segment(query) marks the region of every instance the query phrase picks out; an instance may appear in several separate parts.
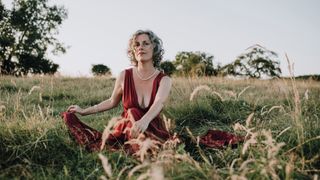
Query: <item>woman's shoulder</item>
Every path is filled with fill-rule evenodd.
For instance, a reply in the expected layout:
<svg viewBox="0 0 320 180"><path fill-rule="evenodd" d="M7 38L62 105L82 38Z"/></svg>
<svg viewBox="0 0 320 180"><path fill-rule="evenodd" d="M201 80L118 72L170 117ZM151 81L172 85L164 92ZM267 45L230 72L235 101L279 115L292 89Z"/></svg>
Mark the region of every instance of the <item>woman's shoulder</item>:
<svg viewBox="0 0 320 180"><path fill-rule="evenodd" d="M123 70L118 74L117 79L118 81L123 82L125 78L126 70L125 68L124 70Z"/></svg>
<svg viewBox="0 0 320 180"><path fill-rule="evenodd" d="M164 72L163 70L159 69L158 68L159 74L163 80L163 78L167 79L170 79L171 81L171 77Z"/></svg>
<svg viewBox="0 0 320 180"><path fill-rule="evenodd" d="M171 84L172 83L172 79L167 75L162 72L160 72L161 76L162 76L160 82L160 84Z"/></svg>
<svg viewBox="0 0 320 180"><path fill-rule="evenodd" d="M120 72L118 77L124 77L126 73L132 71L133 68L131 67L127 68L124 69Z"/></svg>
<svg viewBox="0 0 320 180"><path fill-rule="evenodd" d="M122 82L124 81L125 77L129 75L130 71L131 73L133 68L131 67L127 68L126 68L121 71L117 77L118 80Z"/></svg>

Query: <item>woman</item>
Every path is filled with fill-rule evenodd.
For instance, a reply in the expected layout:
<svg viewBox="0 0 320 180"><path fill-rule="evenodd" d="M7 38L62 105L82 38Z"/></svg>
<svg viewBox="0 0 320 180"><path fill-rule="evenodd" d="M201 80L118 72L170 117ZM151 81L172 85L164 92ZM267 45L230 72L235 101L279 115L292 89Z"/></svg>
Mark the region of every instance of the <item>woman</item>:
<svg viewBox="0 0 320 180"><path fill-rule="evenodd" d="M75 138L79 144L85 145L88 150L93 151L100 149L101 143L101 133L89 127L77 119L74 113L82 115L87 115L105 111L116 107L122 98L124 110L121 116L123 118L114 127L113 133L109 135L106 143L113 148L119 148L125 142L133 138L137 138L139 134L143 133L147 137L163 142L167 140L170 136L159 116L165 102L170 92L172 83L170 78L155 68L158 67L163 55L162 41L151 31L137 30L129 41L129 45L127 53L134 67L133 68L122 71L116 80L114 89L110 98L94 106L83 109L77 105L71 105L63 115L65 122L71 133ZM138 150L135 146L128 145L124 148L132 153Z"/></svg>
<svg viewBox="0 0 320 180"><path fill-rule="evenodd" d="M145 136L163 143L171 137L159 116L165 101L169 95L172 83L170 78L155 68L158 67L163 55L162 42L152 31L146 31L138 30L129 41L128 54L134 67L121 72L117 78L113 92L110 98L94 106L83 109L76 105L71 105L63 115L65 122L71 133L75 138L78 143L83 145L90 151L94 151L99 150L102 144L102 134L81 122L74 114L87 115L96 113L108 110L117 106L122 98L122 101L124 110L119 121L115 125L113 130L106 141L108 149L118 149L123 147L128 153L133 153L139 151L139 145L130 143L124 144L132 139L137 138L139 134L144 134ZM207 147L220 148L229 145L234 145L243 140L243 137L237 136L226 132L215 130L209 130L207 134L201 137L199 142Z"/></svg>

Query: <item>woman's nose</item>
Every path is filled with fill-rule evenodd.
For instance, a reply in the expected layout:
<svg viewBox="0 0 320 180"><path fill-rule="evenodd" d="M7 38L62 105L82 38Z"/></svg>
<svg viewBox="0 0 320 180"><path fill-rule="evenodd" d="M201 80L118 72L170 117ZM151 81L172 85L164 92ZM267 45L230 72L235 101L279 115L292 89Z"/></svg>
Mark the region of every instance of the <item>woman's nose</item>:
<svg viewBox="0 0 320 180"><path fill-rule="evenodd" d="M144 44L143 46L142 44L138 46L138 48L139 50L144 48Z"/></svg>

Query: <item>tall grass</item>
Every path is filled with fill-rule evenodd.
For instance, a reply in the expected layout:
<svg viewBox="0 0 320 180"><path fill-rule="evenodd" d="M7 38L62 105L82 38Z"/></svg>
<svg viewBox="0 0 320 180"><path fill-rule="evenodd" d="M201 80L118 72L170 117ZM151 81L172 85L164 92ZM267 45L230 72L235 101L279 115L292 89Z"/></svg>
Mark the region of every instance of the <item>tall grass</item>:
<svg viewBox="0 0 320 180"><path fill-rule="evenodd" d="M111 95L114 83L114 79L95 78L33 77L29 78L0 77L0 178L54 179L164 179L302 179L312 179L318 177L320 169L320 119L320 84L314 81L288 80L279 79L275 80L235 80L219 78L173 78L173 88L163 113L172 132L176 132L179 137L155 148L152 156L141 152L137 157L127 155L123 152L112 152L105 150L99 153L89 153L77 145L70 136L60 116L60 112L64 111L68 105L75 104L82 106L89 106L97 103L107 98ZM223 149L214 149L204 147L198 143L198 136L203 134L209 129L219 129L245 136L247 141L237 147L227 147ZM110 111L80 118L85 122L102 132L112 118L121 114L123 108L119 107ZM144 146L146 151L153 146L149 140L149 146Z"/></svg>

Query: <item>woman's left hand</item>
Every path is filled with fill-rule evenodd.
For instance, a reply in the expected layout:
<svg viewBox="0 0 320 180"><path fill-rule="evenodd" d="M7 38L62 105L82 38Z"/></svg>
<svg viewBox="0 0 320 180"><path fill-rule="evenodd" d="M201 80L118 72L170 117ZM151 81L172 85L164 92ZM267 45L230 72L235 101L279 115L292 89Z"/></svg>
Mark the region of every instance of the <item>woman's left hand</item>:
<svg viewBox="0 0 320 180"><path fill-rule="evenodd" d="M141 120L135 122L132 127L131 130L131 136L134 138L139 137L137 136L141 133L144 133L148 127L149 124L150 123L142 119L139 119Z"/></svg>

